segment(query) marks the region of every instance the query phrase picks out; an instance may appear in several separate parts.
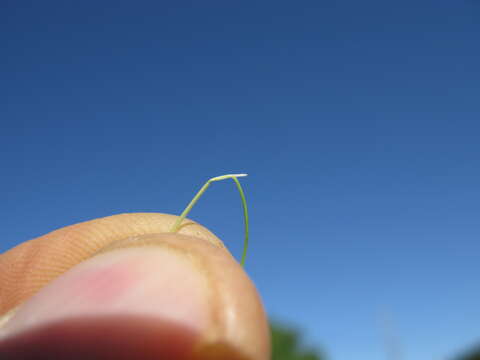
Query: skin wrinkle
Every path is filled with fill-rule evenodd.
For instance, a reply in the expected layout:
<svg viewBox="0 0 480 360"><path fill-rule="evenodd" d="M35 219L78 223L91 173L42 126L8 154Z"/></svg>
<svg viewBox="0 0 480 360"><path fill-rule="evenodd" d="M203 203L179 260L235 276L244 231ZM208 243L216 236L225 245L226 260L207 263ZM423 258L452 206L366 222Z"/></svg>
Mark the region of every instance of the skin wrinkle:
<svg viewBox="0 0 480 360"><path fill-rule="evenodd" d="M38 264L39 260L37 255L32 256L33 261L37 261L37 265L31 268L31 274L29 275L29 279L38 279L38 289L42 288L52 280L45 276L44 274L47 270L58 274L58 276L69 270L69 267L65 266L66 261L59 263L55 263L43 264ZM58 242L70 241L75 240L75 234L73 231L75 230L75 226L71 226L54 231L55 234L60 233ZM63 260L72 259L73 261L73 253L63 252ZM81 242L77 242L78 246L77 250L77 254L82 252L83 248ZM78 257L75 261L81 262L87 258L87 255L83 255L80 261L78 261ZM42 247L38 247L37 253L40 253ZM46 242L43 245L43 247L48 246Z"/></svg>

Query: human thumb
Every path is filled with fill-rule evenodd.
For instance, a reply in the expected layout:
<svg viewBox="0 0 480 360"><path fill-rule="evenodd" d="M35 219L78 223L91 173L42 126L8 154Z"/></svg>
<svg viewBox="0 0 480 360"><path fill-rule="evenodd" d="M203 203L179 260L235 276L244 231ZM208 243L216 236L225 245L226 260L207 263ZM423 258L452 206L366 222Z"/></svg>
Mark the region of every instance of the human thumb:
<svg viewBox="0 0 480 360"><path fill-rule="evenodd" d="M189 220L184 222L177 233L168 232L177 217L164 214L145 213L118 215L69 226L22 244L0 255L0 354L9 359L159 359L182 360L194 359L267 360L270 355L268 325L260 299L254 285L220 240L205 228Z"/></svg>

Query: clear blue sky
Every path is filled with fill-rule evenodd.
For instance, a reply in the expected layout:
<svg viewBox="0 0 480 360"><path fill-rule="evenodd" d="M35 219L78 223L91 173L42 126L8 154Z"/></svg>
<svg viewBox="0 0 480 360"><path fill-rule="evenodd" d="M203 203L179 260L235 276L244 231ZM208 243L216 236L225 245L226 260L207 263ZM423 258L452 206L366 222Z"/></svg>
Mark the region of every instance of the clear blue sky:
<svg viewBox="0 0 480 360"><path fill-rule="evenodd" d="M64 225L124 212L156 212L179 213L207 178L229 172L248 172L250 177L243 179L251 210L251 248L246 268L261 292L269 314L304 328L309 342L321 344L333 360L386 360L383 336L386 331L398 337L407 360L440 360L480 340L479 328L480 180L480 4L479 0L329 1L81 1L2 1L0 10L0 35L3 50L0 72L0 251ZM221 237L235 254L240 254L243 228L241 206L233 183L216 183L190 215ZM388 327L381 324L384 317L390 318Z"/></svg>

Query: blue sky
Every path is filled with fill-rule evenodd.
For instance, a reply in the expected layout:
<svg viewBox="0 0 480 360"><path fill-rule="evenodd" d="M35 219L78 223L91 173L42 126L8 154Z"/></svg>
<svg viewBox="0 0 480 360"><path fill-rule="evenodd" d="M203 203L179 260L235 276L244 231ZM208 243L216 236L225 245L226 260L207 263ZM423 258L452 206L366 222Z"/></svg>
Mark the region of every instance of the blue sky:
<svg viewBox="0 0 480 360"><path fill-rule="evenodd" d="M93 218L126 212L152 212L179 213L204 181L213 176L231 172L246 172L251 175L243 180L251 212L251 246L246 268L260 290L269 314L304 329L308 342L322 345L332 360L385 360L384 335L396 336L407 360L441 360L479 341L480 306L478 274L480 194L480 130L479 71L480 1L341 1L286 2L162 1L82 1L3 1L0 13L0 36L4 49L0 71L0 188L0 251L63 226ZM240 253L243 234L241 205L233 183L215 183L189 216L205 225L223 239L235 255Z"/></svg>

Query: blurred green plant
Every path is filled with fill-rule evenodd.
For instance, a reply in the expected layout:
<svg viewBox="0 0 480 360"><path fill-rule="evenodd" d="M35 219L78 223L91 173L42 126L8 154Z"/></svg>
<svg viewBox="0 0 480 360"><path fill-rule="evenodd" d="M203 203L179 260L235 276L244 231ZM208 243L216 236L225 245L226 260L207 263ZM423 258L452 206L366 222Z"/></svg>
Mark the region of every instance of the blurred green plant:
<svg viewBox="0 0 480 360"><path fill-rule="evenodd" d="M305 348L302 341L300 332L294 328L283 325L274 322L270 324L272 340L272 356L271 360L327 360L324 354L315 349ZM478 346L453 358L452 360L480 360L480 344Z"/></svg>
<svg viewBox="0 0 480 360"><path fill-rule="evenodd" d="M480 346L477 346L476 348L467 352L456 358L453 360L480 360Z"/></svg>
<svg viewBox="0 0 480 360"><path fill-rule="evenodd" d="M306 349L301 340L301 334L296 330L276 323L271 324L272 346L272 360L326 360L323 354L313 349Z"/></svg>

